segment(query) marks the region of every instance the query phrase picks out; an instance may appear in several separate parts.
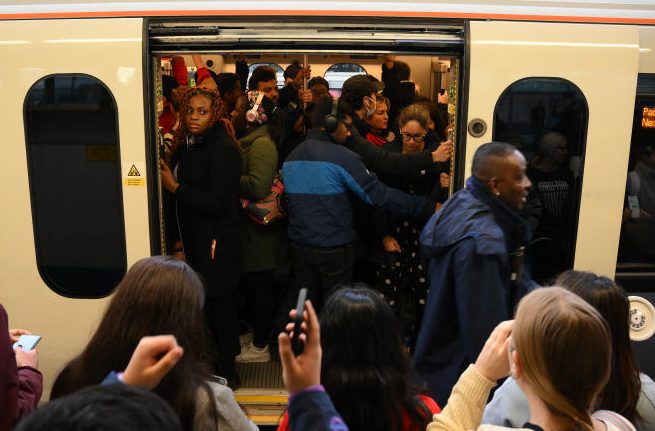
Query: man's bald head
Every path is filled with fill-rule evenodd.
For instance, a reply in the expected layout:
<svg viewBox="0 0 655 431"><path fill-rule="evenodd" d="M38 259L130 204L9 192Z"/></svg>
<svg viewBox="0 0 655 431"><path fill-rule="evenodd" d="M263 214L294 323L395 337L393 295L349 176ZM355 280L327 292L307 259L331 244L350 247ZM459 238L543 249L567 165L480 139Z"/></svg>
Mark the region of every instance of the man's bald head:
<svg viewBox="0 0 655 431"><path fill-rule="evenodd" d="M474 154L472 170L473 176L482 183L500 200L514 209L520 209L527 200L528 193L531 183L526 174L526 162L524 157L514 146L504 143L493 142L482 145Z"/></svg>
<svg viewBox="0 0 655 431"><path fill-rule="evenodd" d="M477 149L474 155L472 165L472 175L481 182L486 183L491 179L500 175L505 168L507 158L517 152L517 148L510 144L499 142L490 142L483 145Z"/></svg>

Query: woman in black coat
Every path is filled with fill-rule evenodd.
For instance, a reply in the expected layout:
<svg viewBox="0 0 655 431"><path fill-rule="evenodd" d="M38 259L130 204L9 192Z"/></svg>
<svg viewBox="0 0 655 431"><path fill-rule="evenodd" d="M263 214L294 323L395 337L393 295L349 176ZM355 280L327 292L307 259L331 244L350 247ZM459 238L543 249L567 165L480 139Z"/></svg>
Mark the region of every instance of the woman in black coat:
<svg viewBox="0 0 655 431"><path fill-rule="evenodd" d="M234 295L239 275L240 240L238 203L240 171L240 154L234 131L218 93L212 90L196 87L188 90L181 102L181 123L175 135L171 162L172 170L162 161L161 181L164 188L174 195L176 217L186 262L202 276L206 294L205 312L217 349L218 356L216 371L228 379L230 386L238 385L238 378L234 366L234 358L239 352L238 323Z"/></svg>

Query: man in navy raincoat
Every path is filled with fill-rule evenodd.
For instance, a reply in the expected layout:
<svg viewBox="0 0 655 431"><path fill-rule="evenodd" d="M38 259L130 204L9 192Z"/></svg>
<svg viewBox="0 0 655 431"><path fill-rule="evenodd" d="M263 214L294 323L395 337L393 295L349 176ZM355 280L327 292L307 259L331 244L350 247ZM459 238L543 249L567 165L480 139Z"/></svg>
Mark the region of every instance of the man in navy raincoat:
<svg viewBox="0 0 655 431"><path fill-rule="evenodd" d="M440 405L445 405L452 388L460 375L470 363L474 362L489 335L497 324L512 317L518 300L536 285L523 269L523 255L529 236L528 227L517 213L526 201L531 182L526 175L526 162L524 156L512 145L501 143L488 143L481 146L474 155L471 177L467 180L465 188L451 197L441 209L430 218L421 235L421 246L429 265L430 286L424 315L414 354L415 368L425 379L432 394Z"/></svg>

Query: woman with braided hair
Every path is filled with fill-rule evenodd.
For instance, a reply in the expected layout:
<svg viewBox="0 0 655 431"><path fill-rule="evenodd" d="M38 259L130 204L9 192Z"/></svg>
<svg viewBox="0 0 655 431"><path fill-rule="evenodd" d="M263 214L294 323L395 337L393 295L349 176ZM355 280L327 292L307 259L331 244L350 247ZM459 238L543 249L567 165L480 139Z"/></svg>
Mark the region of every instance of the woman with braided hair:
<svg viewBox="0 0 655 431"><path fill-rule="evenodd" d="M233 127L217 92L199 87L188 89L182 100L180 108L181 122L174 138L170 168L162 159L161 180L162 186L174 196L176 219L186 261L202 277L206 295L204 309L217 351L216 372L228 379L230 386L238 386L239 382L234 365L234 358L240 351L238 332L238 320L234 296L239 276L240 254L239 206L240 154Z"/></svg>

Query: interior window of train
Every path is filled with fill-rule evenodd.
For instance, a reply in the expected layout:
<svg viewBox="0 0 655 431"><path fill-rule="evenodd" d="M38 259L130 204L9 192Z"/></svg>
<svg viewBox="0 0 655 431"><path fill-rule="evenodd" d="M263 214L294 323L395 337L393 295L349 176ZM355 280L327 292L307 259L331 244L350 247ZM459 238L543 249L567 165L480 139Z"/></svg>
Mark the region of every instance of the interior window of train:
<svg viewBox="0 0 655 431"><path fill-rule="evenodd" d="M276 72L277 83L279 90L285 86L285 80L283 74L284 74L284 70L279 64L275 63L256 63L249 65L248 82L253 72L257 67L262 66L268 66L273 68Z"/></svg>
<svg viewBox="0 0 655 431"><path fill-rule="evenodd" d="M92 76L77 74L58 74L45 77L34 84L27 94L24 106L28 169L34 230L36 258L40 275L48 287L57 293L66 297L95 298L108 295L126 272L126 248L119 155L117 106L113 96L103 83Z"/></svg>
<svg viewBox="0 0 655 431"><path fill-rule="evenodd" d="M330 66L326 71L323 77L330 85L330 93L335 97L339 97L344 83L347 79L355 75L367 74L366 69L360 65L355 63L338 63Z"/></svg>
<svg viewBox="0 0 655 431"><path fill-rule="evenodd" d="M551 78L527 78L516 82L508 87L498 100L494 114L494 141L503 141L515 145L525 156L528 163L527 173L533 185L527 203L522 212L531 229L532 237L527 256L534 278L539 282L548 282L561 271L572 268L576 236L588 117L588 105L582 92L572 83L563 79Z"/></svg>
<svg viewBox="0 0 655 431"><path fill-rule="evenodd" d="M630 154L627 174L626 189L617 262L617 272L655 272L655 197L655 74L642 74L638 79L632 131Z"/></svg>

